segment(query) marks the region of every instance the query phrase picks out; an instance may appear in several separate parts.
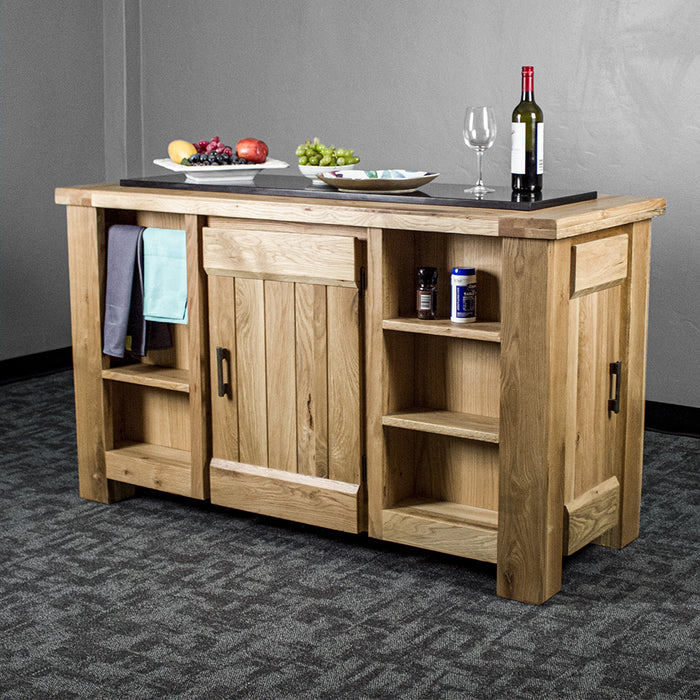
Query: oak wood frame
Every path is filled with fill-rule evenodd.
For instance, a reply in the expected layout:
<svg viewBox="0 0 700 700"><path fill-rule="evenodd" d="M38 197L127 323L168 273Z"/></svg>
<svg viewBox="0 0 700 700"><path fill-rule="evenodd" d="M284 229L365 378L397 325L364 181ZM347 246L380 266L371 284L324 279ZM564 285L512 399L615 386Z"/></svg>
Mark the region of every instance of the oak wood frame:
<svg viewBox="0 0 700 700"><path fill-rule="evenodd" d="M207 499L211 445L207 292L201 253L203 227L262 221L267 229L285 232L289 227L330 226L333 234L368 240L365 363L367 467L366 484L370 535L496 562L498 595L539 604L560 589L562 557L591 541L622 548L638 535L643 434L644 385L651 218L664 213L665 200L601 196L596 200L531 212L476 210L358 202L339 202L123 188L111 184L57 189L56 201L67 206L80 495L106 504L130 495L138 484ZM186 368L112 368L101 352L106 210L169 216L184 216L188 248L190 331L186 336ZM459 332L443 321L427 325L386 312L386 298L396 293L396 285L386 278L385 232L394 230L500 238L502 317ZM404 390L387 379L394 349L386 345L387 331L501 344L499 418L401 410L387 414L388 393ZM578 299L610 289L622 315L614 332L623 368L620 414L612 417L613 442L608 460L615 472L582 492L573 491L568 472L572 437L579 428L571 423L574 388L570 378ZM498 509L419 498L401 483L402 474L386 472L401 462L392 454L443 436L450 440L475 440L498 452ZM187 454L172 448L156 451L157 468L145 470L150 448L126 443L113 451L112 397L106 386L126 384L186 397L190 436ZM254 468L239 468L240 475L255 490L258 476ZM341 485L336 489L340 503L351 502L359 496ZM396 429L412 437L403 441L389 438ZM300 494L315 485L300 482Z"/></svg>

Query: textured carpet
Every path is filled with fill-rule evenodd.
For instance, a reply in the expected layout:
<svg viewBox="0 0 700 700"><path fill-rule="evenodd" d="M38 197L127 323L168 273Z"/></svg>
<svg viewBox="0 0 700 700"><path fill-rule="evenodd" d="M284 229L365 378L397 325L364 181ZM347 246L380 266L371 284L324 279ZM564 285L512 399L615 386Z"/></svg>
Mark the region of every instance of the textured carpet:
<svg viewBox="0 0 700 700"><path fill-rule="evenodd" d="M540 607L500 599L495 596L495 567L234 511L141 489L135 498L108 506L82 500L78 496L71 372L61 372L0 387L0 698L330 698L700 698L700 561L698 487L700 440L647 432L641 537L621 552L592 545L565 560L562 592Z"/></svg>

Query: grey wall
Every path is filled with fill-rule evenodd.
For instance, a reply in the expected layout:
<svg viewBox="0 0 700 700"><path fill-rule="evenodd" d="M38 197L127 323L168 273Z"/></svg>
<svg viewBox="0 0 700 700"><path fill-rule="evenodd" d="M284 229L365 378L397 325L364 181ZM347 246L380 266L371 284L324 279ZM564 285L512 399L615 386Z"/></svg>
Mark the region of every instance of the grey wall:
<svg viewBox="0 0 700 700"><path fill-rule="evenodd" d="M69 344L63 212L50 204L53 186L159 172L152 159L164 156L169 140L220 137L230 143L248 135L265 139L273 156L292 163L296 144L315 135L328 142L354 147L366 167L401 167L439 170L443 182L472 182L475 177L475 157L464 147L460 134L463 109L470 102L493 104L501 132L485 159L485 180L505 185L509 178L509 119L519 95L520 65L534 64L536 95L547 120L546 185L569 189L596 189L602 193L666 197L669 213L654 221L647 399L700 407L700 295L698 213L695 195L700 148L698 88L700 5L682 0L570 1L544 0L534 3L464 0L371 0L198 0L105 0L103 4L63 0L49 19L31 9L37 2L3 0L2 27L2 291L0 302L0 359ZM40 124L44 135L56 132L65 144L77 143L87 129L102 145L79 156L61 149L62 163L38 174L18 165L23 158L9 147L6 116L21 125L38 111L31 106L32 96L49 115ZM48 100L21 80L10 80L15 103L6 102L7 66L31 64L46 85L70 81L72 93ZM51 42L38 48L16 40L7 45L7 15L17 25L40 22L42 36L51 28ZM50 273L57 280L47 299L26 299ZM36 267L36 249L50 247ZM68 26L58 35L52 28L59 22Z"/></svg>
<svg viewBox="0 0 700 700"><path fill-rule="evenodd" d="M54 204L53 188L59 184L99 182L104 178L102 31L102 4L89 0L50 3L40 0L3 0L0 4L0 360L71 345L69 312L65 212Z"/></svg>

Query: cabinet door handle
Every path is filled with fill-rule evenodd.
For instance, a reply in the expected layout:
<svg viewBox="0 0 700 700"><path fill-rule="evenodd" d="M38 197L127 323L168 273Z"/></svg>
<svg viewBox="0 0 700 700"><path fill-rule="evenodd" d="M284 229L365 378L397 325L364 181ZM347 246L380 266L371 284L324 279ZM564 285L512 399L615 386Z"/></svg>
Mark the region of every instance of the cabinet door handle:
<svg viewBox="0 0 700 700"><path fill-rule="evenodd" d="M612 413L619 413L620 409L621 372L621 361L620 361L610 363L609 367L610 381L610 393L613 394L613 398L608 398L608 416Z"/></svg>
<svg viewBox="0 0 700 700"><path fill-rule="evenodd" d="M223 367L224 359L229 366L229 353L228 349L221 347L216 347L217 372L218 394L219 397L223 397L228 395L230 386L229 383L224 381L224 372ZM229 367L229 376L230 374L230 365Z"/></svg>

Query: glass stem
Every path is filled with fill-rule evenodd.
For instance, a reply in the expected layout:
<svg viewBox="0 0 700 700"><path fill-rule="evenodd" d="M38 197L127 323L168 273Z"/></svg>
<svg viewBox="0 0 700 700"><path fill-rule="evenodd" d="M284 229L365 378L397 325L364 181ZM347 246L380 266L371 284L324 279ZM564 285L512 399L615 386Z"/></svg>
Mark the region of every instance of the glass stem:
<svg viewBox="0 0 700 700"><path fill-rule="evenodd" d="M478 172L478 180L476 184L477 187L483 187L482 171L483 149L479 148L475 150L477 154Z"/></svg>

